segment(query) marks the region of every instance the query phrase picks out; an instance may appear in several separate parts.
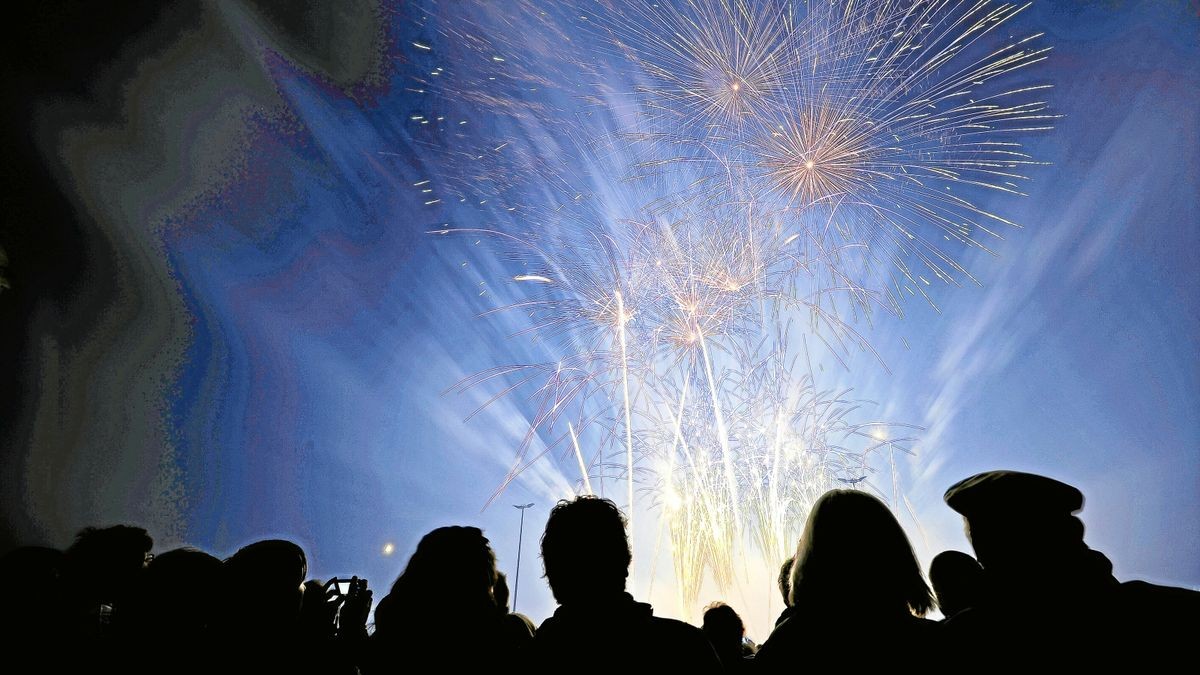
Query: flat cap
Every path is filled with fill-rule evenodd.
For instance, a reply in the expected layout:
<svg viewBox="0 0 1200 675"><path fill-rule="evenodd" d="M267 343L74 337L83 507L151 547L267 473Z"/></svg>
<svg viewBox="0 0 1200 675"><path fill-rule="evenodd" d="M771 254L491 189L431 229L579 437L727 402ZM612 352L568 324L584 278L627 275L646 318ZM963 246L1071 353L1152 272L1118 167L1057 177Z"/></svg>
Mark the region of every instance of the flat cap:
<svg viewBox="0 0 1200 675"><path fill-rule="evenodd" d="M1011 471L1000 470L976 474L953 485L945 492L944 499L948 506L969 519L978 516L986 516L991 513L1018 513L1042 515L1070 515L1082 509L1084 501L1083 494L1076 488L1051 478L1033 474Z"/></svg>

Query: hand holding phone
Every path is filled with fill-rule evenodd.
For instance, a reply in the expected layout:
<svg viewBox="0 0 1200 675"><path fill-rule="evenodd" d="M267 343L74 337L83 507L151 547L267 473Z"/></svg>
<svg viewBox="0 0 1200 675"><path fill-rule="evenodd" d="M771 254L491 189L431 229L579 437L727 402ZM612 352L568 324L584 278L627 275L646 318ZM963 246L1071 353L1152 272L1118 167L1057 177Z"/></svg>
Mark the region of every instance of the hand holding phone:
<svg viewBox="0 0 1200 675"><path fill-rule="evenodd" d="M352 586L352 580L335 577L325 583L324 588L327 602L332 603L340 604L344 602L350 591Z"/></svg>
<svg viewBox="0 0 1200 675"><path fill-rule="evenodd" d="M366 621L372 605L372 593L368 588L367 580L356 577L351 578L348 591L345 595L345 603L342 607L339 616L339 634L348 636L366 633Z"/></svg>

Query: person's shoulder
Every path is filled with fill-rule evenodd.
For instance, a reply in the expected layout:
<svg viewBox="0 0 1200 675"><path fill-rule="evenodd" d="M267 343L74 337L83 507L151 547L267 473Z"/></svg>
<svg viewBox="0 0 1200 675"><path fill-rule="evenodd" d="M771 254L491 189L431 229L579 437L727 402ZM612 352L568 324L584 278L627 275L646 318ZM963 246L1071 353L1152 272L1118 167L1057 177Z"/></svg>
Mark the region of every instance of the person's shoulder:
<svg viewBox="0 0 1200 675"><path fill-rule="evenodd" d="M703 632L700 628L679 620L668 618L655 616L650 618L650 629L664 637L670 637L674 636L684 639L696 639L694 638L706 639Z"/></svg>
<svg viewBox="0 0 1200 675"><path fill-rule="evenodd" d="M532 640L535 634L536 630L531 620L527 617L521 614L513 613L509 613L503 616L502 625L505 633L510 639L519 640Z"/></svg>
<svg viewBox="0 0 1200 675"><path fill-rule="evenodd" d="M984 606L966 608L945 619L942 625L949 626L971 626L990 619L993 612L991 607Z"/></svg>
<svg viewBox="0 0 1200 675"><path fill-rule="evenodd" d="M560 630L561 621L552 616L543 620L541 624L536 626L534 630L534 636L535 640L542 641L556 637Z"/></svg>
<svg viewBox="0 0 1200 675"><path fill-rule="evenodd" d="M1135 596L1139 596L1154 599L1160 598L1165 599L1174 599L1182 601L1197 601L1200 597L1200 591L1179 587L1155 584L1140 580L1121 582L1120 586L1122 593Z"/></svg>
<svg viewBox="0 0 1200 675"><path fill-rule="evenodd" d="M1193 621L1197 620L1197 614L1200 610L1200 592L1184 588L1154 584L1139 580L1120 583L1120 595L1125 611L1180 614L1190 615Z"/></svg>
<svg viewBox="0 0 1200 675"><path fill-rule="evenodd" d="M647 635L648 643L656 646L656 652L670 657L673 664L680 666L682 670L699 673L711 672L716 673L721 671L720 662L708 639L700 628L679 620L660 617L651 617L649 624L651 635Z"/></svg>
<svg viewBox="0 0 1200 675"><path fill-rule="evenodd" d="M780 635L786 635L798 630L803 632L804 628L804 622L803 617L790 609L782 614L778 618L768 638Z"/></svg>
<svg viewBox="0 0 1200 675"><path fill-rule="evenodd" d="M921 632L936 631L940 630L944 625L940 622L922 617L912 616L908 623L913 630Z"/></svg>
<svg viewBox="0 0 1200 675"><path fill-rule="evenodd" d="M922 643L929 643L940 642L946 632L946 627L944 623L920 617L912 616L910 620L906 622L906 630L902 631L896 637L901 640L914 641Z"/></svg>
<svg viewBox="0 0 1200 675"><path fill-rule="evenodd" d="M672 645L683 648L696 648L706 652L712 652L711 645L701 629L693 625L679 620L661 617L651 617L648 626L650 634L647 636L651 642L663 645Z"/></svg>

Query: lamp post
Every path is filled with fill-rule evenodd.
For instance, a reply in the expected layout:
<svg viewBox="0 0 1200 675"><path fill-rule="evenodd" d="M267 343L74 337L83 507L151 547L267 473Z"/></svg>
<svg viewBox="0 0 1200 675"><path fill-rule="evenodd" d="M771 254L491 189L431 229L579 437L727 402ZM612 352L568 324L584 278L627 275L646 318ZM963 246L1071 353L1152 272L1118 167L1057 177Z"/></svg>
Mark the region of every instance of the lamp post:
<svg viewBox="0 0 1200 675"><path fill-rule="evenodd" d="M513 594L513 613L517 608L517 604L519 588L520 574L521 551L523 536L523 523L525 510L533 506L533 502L528 504L512 505L520 511L520 520L518 546L517 564Z"/></svg>

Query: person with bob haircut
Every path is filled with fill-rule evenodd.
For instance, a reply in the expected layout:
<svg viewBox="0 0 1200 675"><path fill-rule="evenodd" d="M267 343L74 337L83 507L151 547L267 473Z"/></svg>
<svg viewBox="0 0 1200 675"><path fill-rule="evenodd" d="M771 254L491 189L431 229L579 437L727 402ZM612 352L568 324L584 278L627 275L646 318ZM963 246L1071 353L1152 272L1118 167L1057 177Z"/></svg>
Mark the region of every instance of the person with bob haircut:
<svg viewBox="0 0 1200 675"><path fill-rule="evenodd" d="M798 545L792 570L790 597L791 609L755 655L756 668L768 672L794 670L798 664L851 664L855 667L899 665L915 654L928 654L940 632L938 623L921 618L934 607L934 598L906 535L886 504L867 493L853 490L831 490L818 499L810 513Z"/></svg>
<svg viewBox="0 0 1200 675"><path fill-rule="evenodd" d="M517 664L520 652L533 640L527 632L522 640L505 626L505 613L496 604L494 589L498 576L495 553L480 528L465 526L448 526L434 529L422 538L404 570L375 610L375 631L370 640L364 673L425 672L461 672L482 671L507 672Z"/></svg>

